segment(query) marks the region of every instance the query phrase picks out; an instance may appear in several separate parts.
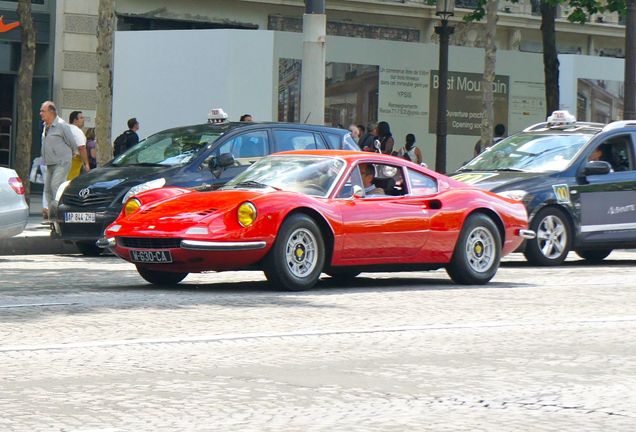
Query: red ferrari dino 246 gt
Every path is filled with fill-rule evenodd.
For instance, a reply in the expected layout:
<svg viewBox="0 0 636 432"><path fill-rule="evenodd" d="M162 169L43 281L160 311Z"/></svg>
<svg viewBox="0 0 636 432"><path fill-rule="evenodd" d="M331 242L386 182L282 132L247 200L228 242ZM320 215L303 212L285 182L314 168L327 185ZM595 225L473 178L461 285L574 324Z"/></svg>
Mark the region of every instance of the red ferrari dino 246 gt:
<svg viewBox="0 0 636 432"><path fill-rule="evenodd" d="M280 153L263 158L217 191L198 191L181 188L160 188L138 194L127 201L121 214L106 230L98 244L137 266L139 274L150 283L162 285L178 283L191 272L261 269L275 287L290 290L301 290L313 287L323 272L335 278L353 278L361 272L424 270L444 267L454 282L465 284L485 284L496 274L502 256L515 250L525 238L532 237L524 205L519 201L469 186L400 158L373 153L317 150Z"/></svg>

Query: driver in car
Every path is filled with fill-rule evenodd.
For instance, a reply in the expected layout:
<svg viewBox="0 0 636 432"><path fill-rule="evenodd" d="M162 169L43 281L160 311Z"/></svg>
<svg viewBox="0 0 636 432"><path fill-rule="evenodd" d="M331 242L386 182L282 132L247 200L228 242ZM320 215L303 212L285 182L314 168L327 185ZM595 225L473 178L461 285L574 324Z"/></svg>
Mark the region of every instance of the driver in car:
<svg viewBox="0 0 636 432"><path fill-rule="evenodd" d="M375 171L372 165L368 164L360 164L360 171L364 188L365 196L380 195L385 195L385 191L381 188L377 187L374 183L375 177Z"/></svg>

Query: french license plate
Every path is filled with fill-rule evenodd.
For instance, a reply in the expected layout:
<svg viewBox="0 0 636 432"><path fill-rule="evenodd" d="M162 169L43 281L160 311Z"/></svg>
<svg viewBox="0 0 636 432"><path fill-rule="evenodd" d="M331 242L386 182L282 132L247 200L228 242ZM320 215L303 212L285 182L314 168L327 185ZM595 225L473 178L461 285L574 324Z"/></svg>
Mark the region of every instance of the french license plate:
<svg viewBox="0 0 636 432"><path fill-rule="evenodd" d="M69 212L64 214L64 218L66 223L95 223L96 219L96 214L93 212Z"/></svg>
<svg viewBox="0 0 636 432"><path fill-rule="evenodd" d="M162 250L131 250L130 253L131 261L141 263L172 263L172 257L170 251Z"/></svg>

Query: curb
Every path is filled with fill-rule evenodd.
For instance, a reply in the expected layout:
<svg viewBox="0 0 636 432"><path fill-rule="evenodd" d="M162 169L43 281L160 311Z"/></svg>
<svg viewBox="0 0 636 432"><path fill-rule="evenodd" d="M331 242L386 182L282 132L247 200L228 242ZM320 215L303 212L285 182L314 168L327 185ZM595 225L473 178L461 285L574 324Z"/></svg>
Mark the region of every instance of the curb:
<svg viewBox="0 0 636 432"><path fill-rule="evenodd" d="M49 235L29 235L27 234L0 240L0 256L7 255L28 255L51 254L76 254L80 252L73 243L67 243L58 239L51 239Z"/></svg>

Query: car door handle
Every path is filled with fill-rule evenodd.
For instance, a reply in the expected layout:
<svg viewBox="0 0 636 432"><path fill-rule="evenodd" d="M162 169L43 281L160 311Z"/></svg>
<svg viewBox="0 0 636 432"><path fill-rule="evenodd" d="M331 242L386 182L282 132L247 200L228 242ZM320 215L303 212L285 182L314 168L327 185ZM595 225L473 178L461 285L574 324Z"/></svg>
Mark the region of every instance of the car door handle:
<svg viewBox="0 0 636 432"><path fill-rule="evenodd" d="M442 207L442 202L438 199L431 199L433 200L428 200L423 203L422 207L425 209L431 209L435 210L443 208Z"/></svg>

